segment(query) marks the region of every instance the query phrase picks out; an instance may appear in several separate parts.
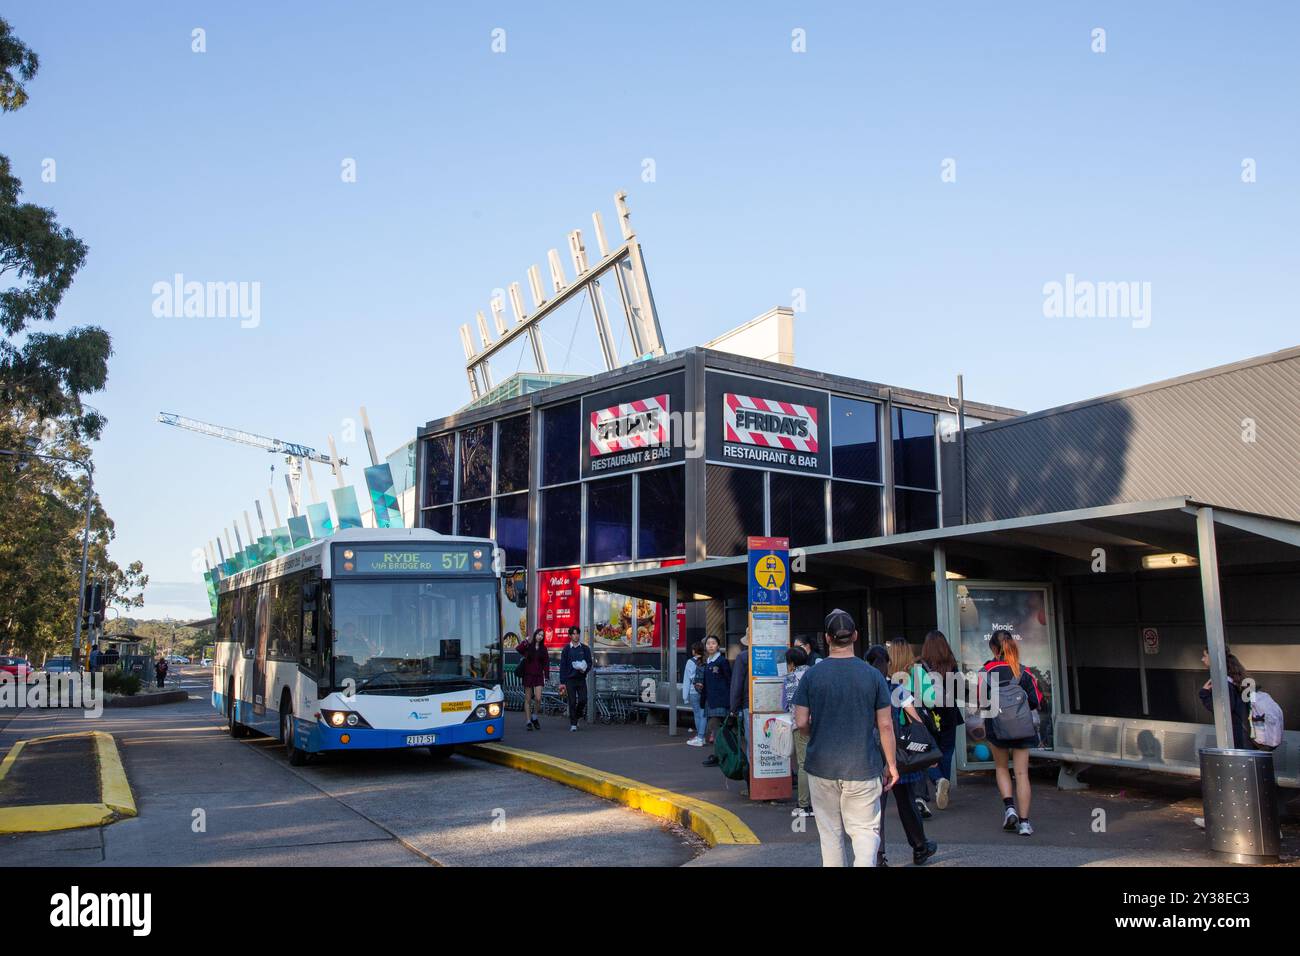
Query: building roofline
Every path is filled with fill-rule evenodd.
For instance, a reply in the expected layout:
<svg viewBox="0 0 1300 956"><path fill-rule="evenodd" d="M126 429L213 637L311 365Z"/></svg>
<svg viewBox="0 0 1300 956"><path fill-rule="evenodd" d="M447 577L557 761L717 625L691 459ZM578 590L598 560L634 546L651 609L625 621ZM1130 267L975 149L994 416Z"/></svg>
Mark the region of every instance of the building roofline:
<svg viewBox="0 0 1300 956"><path fill-rule="evenodd" d="M1159 381L1021 415L1017 418L989 423L981 427L981 431L1011 424L1019 424L1109 403L1189 383L1213 378L1241 370L1300 358L1300 345L1285 349L1194 372L1188 373Z"/></svg>

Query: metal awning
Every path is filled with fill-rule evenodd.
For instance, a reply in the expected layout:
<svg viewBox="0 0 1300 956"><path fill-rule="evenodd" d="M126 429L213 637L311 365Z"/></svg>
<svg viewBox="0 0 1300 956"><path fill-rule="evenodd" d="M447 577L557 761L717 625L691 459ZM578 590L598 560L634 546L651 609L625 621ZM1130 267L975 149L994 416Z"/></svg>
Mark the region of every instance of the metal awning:
<svg viewBox="0 0 1300 956"><path fill-rule="evenodd" d="M969 578L1041 579L1048 560L1062 573L1090 572L1098 549L1102 549L1108 572L1142 570L1142 558L1158 554L1198 555L1197 511L1210 504L1179 497L1143 502L1112 505L806 547L801 549L805 568L796 574L796 590L840 590L868 586L932 583L936 547L943 546L947 571ZM676 578L681 601L739 596L746 592L747 556L741 555L667 567L583 576L579 584L637 598L666 601L669 579ZM1300 522L1213 508L1219 561L1221 566L1300 560Z"/></svg>

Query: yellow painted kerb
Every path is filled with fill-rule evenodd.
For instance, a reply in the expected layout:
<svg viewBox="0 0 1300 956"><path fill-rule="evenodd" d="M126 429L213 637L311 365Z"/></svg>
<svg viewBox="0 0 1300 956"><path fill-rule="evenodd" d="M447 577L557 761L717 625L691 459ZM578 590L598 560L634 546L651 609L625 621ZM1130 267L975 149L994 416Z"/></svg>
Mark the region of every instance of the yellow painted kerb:
<svg viewBox="0 0 1300 956"><path fill-rule="evenodd" d="M750 844L759 844L759 838L733 813L716 805L621 776L609 774L581 764L548 755L497 744L476 744L460 748L468 755L534 774L619 803L689 828L703 838L710 846Z"/></svg>
<svg viewBox="0 0 1300 956"><path fill-rule="evenodd" d="M107 824L121 818L136 816L137 812L132 792L113 736L100 730L54 735L16 742L0 765L0 782L10 770L27 744L63 738L89 736L94 742L99 776L101 801L97 803L35 805L14 807L0 807L0 833L44 832Z"/></svg>

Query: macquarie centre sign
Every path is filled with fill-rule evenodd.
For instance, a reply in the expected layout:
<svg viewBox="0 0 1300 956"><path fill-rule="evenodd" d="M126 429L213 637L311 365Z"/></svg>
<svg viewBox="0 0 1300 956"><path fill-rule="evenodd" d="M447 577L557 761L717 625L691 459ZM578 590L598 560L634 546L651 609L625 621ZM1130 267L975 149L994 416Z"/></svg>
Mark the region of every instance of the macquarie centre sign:
<svg viewBox="0 0 1300 956"><path fill-rule="evenodd" d="M706 376L706 446L709 460L717 463L783 470L805 474L828 475L830 471L828 393L755 378L710 372Z"/></svg>

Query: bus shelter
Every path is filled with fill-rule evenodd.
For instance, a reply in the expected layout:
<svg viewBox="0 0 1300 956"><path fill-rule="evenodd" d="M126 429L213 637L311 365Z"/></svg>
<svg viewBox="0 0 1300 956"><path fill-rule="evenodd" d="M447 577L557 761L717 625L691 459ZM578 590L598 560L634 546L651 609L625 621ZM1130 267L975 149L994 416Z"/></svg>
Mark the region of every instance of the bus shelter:
<svg viewBox="0 0 1300 956"><path fill-rule="evenodd" d="M1276 776L1283 786L1300 787L1300 569L1300 523L1228 510L1182 496L1015 518L807 547L791 552L796 602L854 594L867 612L859 621L865 646L899 636L883 611L896 589L927 590L933 625L947 635L963 671L977 671L987 656L987 638L993 629L1010 629L1020 641L1022 660L1034 671L1049 700L1036 755L1061 761L1063 786L1087 765L1112 765L1198 776L1200 748L1233 746L1226 666L1229 648L1261 689L1270 692L1288 717L1284 743L1275 753ZM746 592L746 558L738 555L669 567L581 577L580 585L656 601L734 600ZM959 747L959 767L987 766L976 744ZM1209 679L1213 690L1211 712L1201 705L1199 689ZM670 642L664 650L663 672L671 676Z"/></svg>

